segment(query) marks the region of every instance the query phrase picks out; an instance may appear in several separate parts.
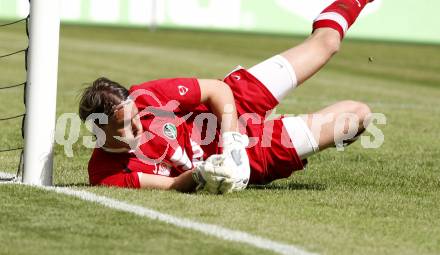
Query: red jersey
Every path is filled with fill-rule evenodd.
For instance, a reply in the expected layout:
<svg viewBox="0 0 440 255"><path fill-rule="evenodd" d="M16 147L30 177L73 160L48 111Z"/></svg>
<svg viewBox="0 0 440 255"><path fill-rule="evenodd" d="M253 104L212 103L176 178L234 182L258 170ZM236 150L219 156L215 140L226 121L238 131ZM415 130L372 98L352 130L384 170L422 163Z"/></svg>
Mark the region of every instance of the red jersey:
<svg viewBox="0 0 440 255"><path fill-rule="evenodd" d="M132 86L130 90L130 96L135 102L140 112L142 125L147 138L145 142L136 153L114 154L96 148L89 163L89 172L91 185L104 185L126 187L139 187L137 172L175 177L193 168L196 163L222 151L219 147L219 126L208 106L201 104L201 93L197 78L177 78L151 81ZM247 134L251 139L251 144L247 150L251 167L251 174L250 183L259 184L264 184L276 179L288 177L293 171L302 169L303 165L294 148L282 144L281 140L290 140L283 128L281 119L266 121L266 116L278 103L264 85L244 69L238 69L223 80L231 87L235 98L241 132ZM267 126L272 128L274 132L264 132Z"/></svg>

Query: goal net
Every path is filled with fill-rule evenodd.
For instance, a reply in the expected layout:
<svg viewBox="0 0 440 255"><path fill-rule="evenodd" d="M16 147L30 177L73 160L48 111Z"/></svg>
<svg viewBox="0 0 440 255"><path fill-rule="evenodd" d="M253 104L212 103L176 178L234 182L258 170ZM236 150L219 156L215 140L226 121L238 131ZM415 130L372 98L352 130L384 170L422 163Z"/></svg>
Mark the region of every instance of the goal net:
<svg viewBox="0 0 440 255"><path fill-rule="evenodd" d="M28 17L24 19L27 24L27 30L29 38L29 45L27 49L0 56L5 58L21 52L25 53L27 73L27 80L21 84L17 84L9 86L5 86L5 89L15 86L23 85L25 89L25 107L26 111L24 114L3 119L7 119L23 117L23 126L22 124L24 143L24 148L16 148L4 149L4 151L17 150L23 149L22 156L16 180L21 181L27 184L52 186L53 158L53 151L55 128L58 62L60 17L60 10L59 1L47 0L33 0L29 2L30 9ZM4 26L13 24L22 20L5 24ZM19 176L20 170L22 168L22 176ZM8 179L3 176L3 180Z"/></svg>

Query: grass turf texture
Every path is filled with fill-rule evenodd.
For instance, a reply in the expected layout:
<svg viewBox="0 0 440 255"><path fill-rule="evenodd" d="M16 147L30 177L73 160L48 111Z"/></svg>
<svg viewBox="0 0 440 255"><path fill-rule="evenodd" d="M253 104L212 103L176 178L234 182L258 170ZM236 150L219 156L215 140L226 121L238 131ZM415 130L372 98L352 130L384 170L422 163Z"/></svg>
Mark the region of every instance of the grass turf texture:
<svg viewBox="0 0 440 255"><path fill-rule="evenodd" d="M440 46L354 41L347 40L339 53L326 68L287 98L278 109L278 113L301 113L313 111L339 100L352 99L367 102L375 112L385 113L389 124L381 127L385 135L385 144L378 150L365 150L357 143L342 153L330 150L312 157L308 170L264 187L252 187L244 192L222 196L190 195L171 192L143 191L87 187L86 163L91 152L78 143L74 145L74 158L66 158L62 146L56 146L55 185L74 185L88 191L152 208L162 212L244 231L275 240L300 246L310 251L327 254L440 254L440 143L437 138L440 127L440 110L438 106L440 94ZM78 93L85 83L92 81L99 76L106 76L127 85L155 78L181 76L196 76L202 78L220 78L238 64L249 66L300 42L303 38L176 31L160 31L153 33L140 29L63 26L61 36L58 103L57 114L77 111ZM56 253L74 254L81 250L87 253L119 253L192 254L196 253L225 254L266 253L248 246L225 242L193 232L180 229L71 198L26 187L0 185L1 253L31 254ZM26 39L22 24L0 29L0 55L26 47ZM23 56L14 56L0 61L0 85L24 80ZM21 88L0 91L2 117L23 112ZM14 120L0 123L0 140L3 147L20 146L20 121ZM13 172L18 162L18 153L4 153L0 155L2 164L0 171ZM83 127L82 135L89 135Z"/></svg>

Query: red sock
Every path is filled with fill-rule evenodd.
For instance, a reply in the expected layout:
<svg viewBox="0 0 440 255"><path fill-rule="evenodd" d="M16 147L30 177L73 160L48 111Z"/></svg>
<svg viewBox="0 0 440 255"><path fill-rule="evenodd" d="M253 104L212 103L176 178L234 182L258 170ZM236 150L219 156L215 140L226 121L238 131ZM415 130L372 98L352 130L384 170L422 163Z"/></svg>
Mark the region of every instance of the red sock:
<svg viewBox="0 0 440 255"><path fill-rule="evenodd" d="M340 33L341 39L344 38L345 34L357 18L362 10L366 5L370 1L366 0L336 0L321 13L315 20L313 24L313 31L317 29L326 27L335 29Z"/></svg>

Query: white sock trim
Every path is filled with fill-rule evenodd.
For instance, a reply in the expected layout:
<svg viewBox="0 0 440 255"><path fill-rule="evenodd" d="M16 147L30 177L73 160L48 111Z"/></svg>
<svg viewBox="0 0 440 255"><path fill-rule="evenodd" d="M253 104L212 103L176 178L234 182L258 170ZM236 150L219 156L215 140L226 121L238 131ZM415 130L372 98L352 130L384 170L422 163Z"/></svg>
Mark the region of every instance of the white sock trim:
<svg viewBox="0 0 440 255"><path fill-rule="evenodd" d="M302 127L303 130L306 134L310 144L313 148L313 150L315 153L319 151L319 145L317 141L315 139L313 134L307 124L302 117L297 117L299 123Z"/></svg>
<svg viewBox="0 0 440 255"><path fill-rule="evenodd" d="M343 30L344 34L348 31L349 26L347 21L341 14L334 12L325 12L327 13L322 13L315 19L315 23L316 21L325 20L331 20L339 24Z"/></svg>
<svg viewBox="0 0 440 255"><path fill-rule="evenodd" d="M300 117L287 117L282 119L285 128L296 150L298 155L301 159L305 159L310 156L318 152L319 150L319 146L314 137L311 131L304 120Z"/></svg>

